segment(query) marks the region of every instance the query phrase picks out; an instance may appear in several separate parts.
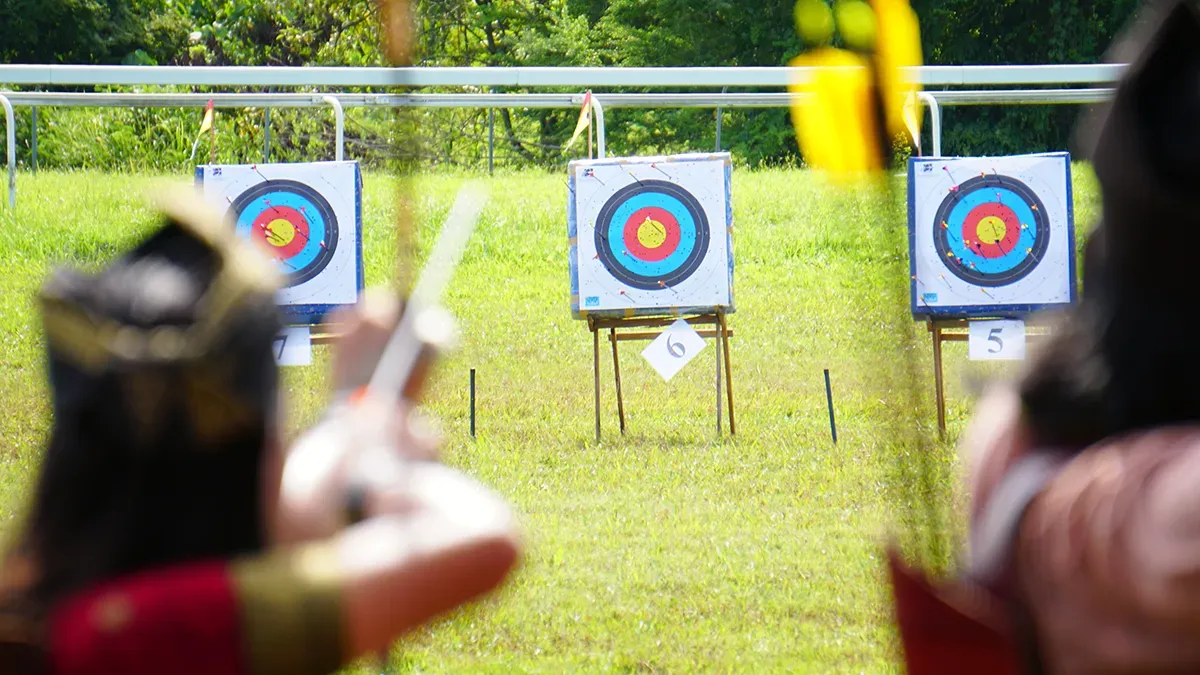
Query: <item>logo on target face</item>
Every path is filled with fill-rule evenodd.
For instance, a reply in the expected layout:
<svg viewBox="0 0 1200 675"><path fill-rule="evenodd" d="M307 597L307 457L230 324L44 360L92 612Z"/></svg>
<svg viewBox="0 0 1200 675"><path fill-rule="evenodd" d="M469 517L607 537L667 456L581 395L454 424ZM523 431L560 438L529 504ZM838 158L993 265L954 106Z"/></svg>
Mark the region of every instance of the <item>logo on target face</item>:
<svg viewBox="0 0 1200 675"><path fill-rule="evenodd" d="M286 278L286 287L297 286L314 278L330 263L336 251L338 236L338 222L333 210L327 200L311 187L301 182L281 179L264 181L246 190L232 202L231 211L239 235L256 241L278 261Z"/></svg>
<svg viewBox="0 0 1200 675"><path fill-rule="evenodd" d="M995 287L1013 284L1030 274L1040 263L1049 245L1050 227L1046 210L1036 193L1018 179L994 174L975 177L959 185L939 206L934 224L934 243L937 253L948 269L960 279L980 286Z"/></svg>
<svg viewBox="0 0 1200 675"><path fill-rule="evenodd" d="M600 209L595 228L596 249L601 263L617 279L631 287L646 290L658 290L678 285L697 271L707 255L710 237L708 220L699 202L691 193L674 183L658 180L643 180L618 190Z"/></svg>

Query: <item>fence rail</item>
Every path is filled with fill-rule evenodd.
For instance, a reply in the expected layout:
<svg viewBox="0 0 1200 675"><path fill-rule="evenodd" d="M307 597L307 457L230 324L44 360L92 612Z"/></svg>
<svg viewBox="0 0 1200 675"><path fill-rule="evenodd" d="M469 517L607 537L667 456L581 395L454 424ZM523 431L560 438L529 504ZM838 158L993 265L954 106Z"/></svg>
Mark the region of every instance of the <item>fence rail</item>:
<svg viewBox="0 0 1200 675"><path fill-rule="evenodd" d="M140 107L155 108L201 107L213 100L215 107L230 108L261 107L320 107L333 97L344 107L521 108L556 108L577 106L581 101L581 94L351 94L343 93L321 94L273 93L253 94L174 94L6 92L5 96L15 105L54 107ZM609 108L775 108L790 106L791 95L785 92L765 93L706 93L594 94ZM926 92L944 106L1007 104L1075 104L1100 102L1111 96L1113 90L1106 88L1083 89L934 91Z"/></svg>
<svg viewBox="0 0 1200 675"><path fill-rule="evenodd" d="M0 65L0 85L45 86L68 85L102 85L327 87L437 87L448 86L501 87L786 87L791 81L808 78L811 68L767 67L664 67L636 68L588 67L433 67L402 68L294 67L122 66ZM924 86L1061 86L1115 83L1126 66L1122 64L1083 64L1071 65L959 66L924 66L916 69L917 80Z"/></svg>

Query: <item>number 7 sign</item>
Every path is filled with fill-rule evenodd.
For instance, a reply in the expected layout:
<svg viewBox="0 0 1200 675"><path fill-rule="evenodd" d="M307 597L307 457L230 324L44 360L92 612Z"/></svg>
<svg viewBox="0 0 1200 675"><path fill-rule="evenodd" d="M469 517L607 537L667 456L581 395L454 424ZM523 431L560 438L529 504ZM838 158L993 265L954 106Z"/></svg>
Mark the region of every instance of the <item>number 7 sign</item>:
<svg viewBox="0 0 1200 675"><path fill-rule="evenodd" d="M974 360L1024 360L1026 356L1026 334L1024 322L1019 320L996 320L992 321L972 321L969 327L969 359Z"/></svg>

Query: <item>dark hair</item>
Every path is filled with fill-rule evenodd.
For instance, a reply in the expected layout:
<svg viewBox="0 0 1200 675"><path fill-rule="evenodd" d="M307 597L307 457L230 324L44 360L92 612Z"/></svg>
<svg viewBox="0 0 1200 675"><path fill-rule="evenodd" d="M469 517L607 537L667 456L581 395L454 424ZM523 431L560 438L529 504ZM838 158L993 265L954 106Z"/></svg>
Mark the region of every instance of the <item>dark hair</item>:
<svg viewBox="0 0 1200 675"><path fill-rule="evenodd" d="M179 226L167 225L130 256L94 277L62 270L46 284L50 375L54 388L54 422L24 526L10 549L6 567L28 566L33 576L0 599L0 618L7 616L34 638L0 640L0 671L41 648L37 628L57 602L98 582L173 563L227 557L263 549L265 533L261 503L262 467L274 413L277 372L271 349L279 318L271 294L256 292L236 294L239 299L216 320L205 315L216 305L209 291L219 285L230 291L228 279L220 279L226 263L208 243ZM73 317L94 321L157 339L163 331L177 330L176 337L199 325L208 330L204 349L173 358L153 357L109 358L99 370L63 347L71 340L58 339L49 317L63 308ZM75 339L100 342L96 328L75 333Z"/></svg>
<svg viewBox="0 0 1200 675"><path fill-rule="evenodd" d="M1200 227L1200 209L1194 194L1200 175L1200 134L1194 121L1200 117L1200 13L1188 2L1173 0L1149 5L1145 18L1129 31L1116 50L1132 62L1112 101L1085 122L1081 138L1096 170L1103 197L1102 220L1092 233L1085 250L1083 291L1080 301L1029 368L1021 384L1024 413L1038 444L1072 452L1124 432L1200 420L1200 359L1195 355L1194 315L1200 308L1200 299L1189 280L1195 269L1194 252L1182 240Z"/></svg>

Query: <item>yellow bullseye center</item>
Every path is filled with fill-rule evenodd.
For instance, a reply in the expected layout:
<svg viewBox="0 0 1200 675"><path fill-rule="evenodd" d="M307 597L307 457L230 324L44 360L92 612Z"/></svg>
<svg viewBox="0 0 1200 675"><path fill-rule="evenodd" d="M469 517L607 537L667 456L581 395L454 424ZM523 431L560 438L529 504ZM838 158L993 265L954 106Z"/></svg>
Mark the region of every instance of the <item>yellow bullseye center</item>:
<svg viewBox="0 0 1200 675"><path fill-rule="evenodd" d="M278 247L283 247L288 245L294 240L296 233L294 225L285 219L277 219L270 222L267 226L267 241L272 245Z"/></svg>
<svg viewBox="0 0 1200 675"><path fill-rule="evenodd" d="M976 227L976 234L979 241L985 244L994 244L1004 239L1007 233L1007 226L1002 218L994 216L988 216L981 219Z"/></svg>
<svg viewBox="0 0 1200 675"><path fill-rule="evenodd" d="M655 249L663 245L666 239L666 228L662 223L651 218L647 217L645 221L638 226L637 237L639 242L648 249Z"/></svg>

